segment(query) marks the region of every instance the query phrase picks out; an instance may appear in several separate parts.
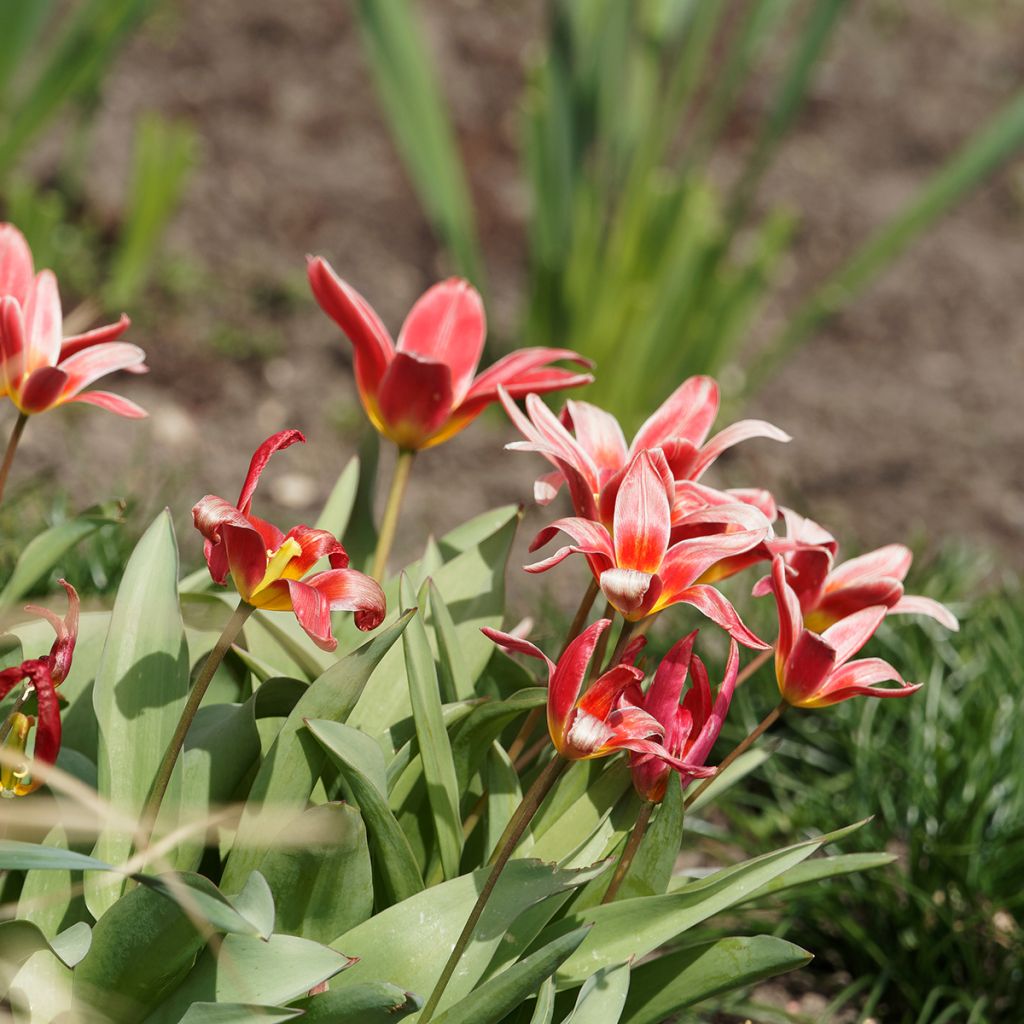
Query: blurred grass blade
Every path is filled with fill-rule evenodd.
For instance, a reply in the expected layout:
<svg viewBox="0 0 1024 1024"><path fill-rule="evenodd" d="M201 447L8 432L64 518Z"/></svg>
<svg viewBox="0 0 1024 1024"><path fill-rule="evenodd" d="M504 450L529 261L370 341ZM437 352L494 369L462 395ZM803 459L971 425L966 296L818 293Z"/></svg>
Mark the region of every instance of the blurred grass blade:
<svg viewBox="0 0 1024 1024"><path fill-rule="evenodd" d="M36 41L42 27L50 15L54 5L53 0L33 0L29 2L17 2L5 2L2 11L3 31L0 35L0 118L8 104L5 92L17 73L27 53Z"/></svg>
<svg viewBox="0 0 1024 1024"><path fill-rule="evenodd" d="M906 248L920 234L931 226L982 181L1008 160L1019 154L1024 146L1024 94L1022 90L998 113L935 175L902 212L881 228L851 257L847 263L803 304L753 367L747 387L755 388L819 326L821 322L844 306Z"/></svg>
<svg viewBox="0 0 1024 1024"><path fill-rule="evenodd" d="M468 185L447 112L445 102L409 0L360 0L355 9L379 95L403 160L430 221L453 260L457 271L484 291L484 279Z"/></svg>
<svg viewBox="0 0 1024 1024"><path fill-rule="evenodd" d="M137 128L131 193L113 260L110 279L105 298L110 308L122 308L132 304L152 272L156 253L166 227L176 208L189 173L195 161L197 139L194 130L184 122L171 122L153 113L142 118Z"/></svg>

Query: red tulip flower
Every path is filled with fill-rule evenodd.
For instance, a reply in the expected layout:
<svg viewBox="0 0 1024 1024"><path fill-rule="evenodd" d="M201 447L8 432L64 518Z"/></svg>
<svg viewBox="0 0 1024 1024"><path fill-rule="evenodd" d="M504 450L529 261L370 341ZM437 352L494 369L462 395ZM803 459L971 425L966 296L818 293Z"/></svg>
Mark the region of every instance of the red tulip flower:
<svg viewBox="0 0 1024 1024"><path fill-rule="evenodd" d="M872 637L888 611L885 605L869 606L841 619L819 634L804 626L799 599L787 580L785 562L780 554L773 561L771 583L779 613L779 635L775 650L775 669L781 697L791 706L806 708L826 707L858 696L881 697L905 697L919 689L921 684L907 684L892 665L879 658L850 660ZM884 682L897 682L898 687L881 687Z"/></svg>
<svg viewBox="0 0 1024 1024"><path fill-rule="evenodd" d="M659 742L664 734L664 727L647 712L620 699L626 691L642 682L644 675L641 670L625 663L619 663L604 673L581 695L584 680L600 635L611 625L610 620L602 619L591 625L570 643L556 665L533 644L510 634L487 628L482 632L507 652L525 654L543 661L549 670L547 717L550 736L558 754L569 760L595 759L625 750L662 759L679 771L692 771L700 777L711 776L715 770L685 763L673 755Z"/></svg>
<svg viewBox="0 0 1024 1024"><path fill-rule="evenodd" d="M721 730L736 685L739 663L737 644L732 641L724 680L713 698L706 667L693 651L697 630L673 646L662 660L646 694L638 687L626 689L622 699L639 707L659 722L664 730L663 745L669 753L687 765L687 770L678 772L684 788L699 774L693 769L704 764ZM635 789L647 802L658 803L664 798L670 774L676 766L654 755L634 753L630 756ZM692 681L685 697L680 701L688 675Z"/></svg>
<svg viewBox="0 0 1024 1024"><path fill-rule="evenodd" d="M769 547L782 554L786 565L788 583L798 597L806 627L819 631L867 607L883 605L889 614L919 614L931 617L950 630L956 631L960 627L956 618L943 604L925 596L905 594L903 582L912 564L912 552L902 544L891 544L834 566L839 543L819 525L784 508L788 537L769 542ZM753 592L757 597L772 591L771 578L765 578L757 583Z"/></svg>
<svg viewBox="0 0 1024 1024"><path fill-rule="evenodd" d="M349 558L342 544L330 533L300 524L286 534L251 513L252 497L260 477L272 454L306 438L297 430L285 430L268 438L254 453L237 505L209 494L192 508L195 525L205 538L204 552L213 581L224 586L229 572L243 602L268 611L292 611L307 634L322 650L333 651L338 644L331 631L331 610L354 611L356 626L363 631L375 629L385 617L385 597L377 581L348 567ZM308 572L321 558L328 557L331 568L305 578Z"/></svg>
<svg viewBox="0 0 1024 1024"><path fill-rule="evenodd" d="M78 631L79 599L74 587L62 578L61 583L68 596L68 612L63 619L47 609L31 606L26 609L46 618L54 628L56 637L49 654L42 658L27 660L0 673L0 699L4 698L21 682L26 682L36 696L36 717L24 714L19 708L10 715L3 727L4 739L2 745L6 753L24 756L29 738L34 726L36 731L33 757L39 763L54 764L60 748L62 731L56 687L62 683L70 670ZM22 796L31 793L42 784L42 778L31 778L26 783L27 769L20 764L0 763L0 796Z"/></svg>
<svg viewBox="0 0 1024 1024"><path fill-rule="evenodd" d="M114 371L145 372L143 349L117 340L131 324L123 314L119 322L62 340L62 310L55 276L47 269L35 275L31 252L22 234L11 224L0 224L0 397L7 395L22 414L36 414L72 401L92 404L129 418L142 418L148 414L132 401L105 391L84 391L90 384Z"/></svg>
<svg viewBox="0 0 1024 1024"><path fill-rule="evenodd" d="M592 375L548 366L552 361L567 360L587 367L591 363L568 349L528 348L511 353L477 376L476 372L483 349L486 327L482 301L476 290L465 280L449 279L430 288L413 306L395 343L367 300L337 276L325 260L318 257L309 260L308 273L313 292L322 309L339 325L354 347L356 383L363 406L375 428L405 451L415 451L443 443L464 428L497 398L500 385L519 398L531 392L544 393L589 383Z"/></svg>
<svg viewBox="0 0 1024 1024"><path fill-rule="evenodd" d="M609 413L587 402L568 401L560 420L536 397L526 396L527 416L516 407L511 390L501 397L505 410L526 440L508 445L509 450L537 451L556 467L556 471L536 480L535 499L542 505L554 499L562 483L566 482L577 516L611 525L617 491L633 458L643 449L661 449L673 481L697 481L723 452L743 440L762 437L784 442L791 440L787 434L763 420L744 420L731 425L708 440L708 435L719 408L719 393L717 383L708 376L696 376L686 380L642 426L628 447L620 423Z"/></svg>
<svg viewBox="0 0 1024 1024"><path fill-rule="evenodd" d="M558 520L540 532L531 545L531 552L546 543L561 530L576 541L543 561L525 567L528 572L544 572L574 553L582 553L607 600L628 620L636 621L677 603L688 603L728 631L738 642L754 649L769 647L745 626L734 608L721 593L701 580L717 563L753 549L765 539L771 526L758 508L740 501L732 505L712 506L689 514L681 525L710 526L716 532L670 543L674 484L661 451L644 449L634 456L617 491L611 533L603 524L577 517Z"/></svg>

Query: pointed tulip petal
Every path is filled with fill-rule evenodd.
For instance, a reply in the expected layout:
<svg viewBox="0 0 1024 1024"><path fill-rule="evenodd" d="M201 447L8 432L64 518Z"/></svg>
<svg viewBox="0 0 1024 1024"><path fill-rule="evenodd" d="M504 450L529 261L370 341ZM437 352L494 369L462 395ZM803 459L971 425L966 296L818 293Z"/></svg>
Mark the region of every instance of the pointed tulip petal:
<svg viewBox="0 0 1024 1024"><path fill-rule="evenodd" d="M536 646L523 638L488 627L482 627L481 632L496 644L508 653L519 653L542 660L547 666L549 679L555 668L554 663Z"/></svg>
<svg viewBox="0 0 1024 1024"><path fill-rule="evenodd" d="M220 524L219 530L225 558L235 586L242 598L248 601L265 576L268 562L267 552L259 532L247 522L244 526L233 522Z"/></svg>
<svg viewBox="0 0 1024 1024"><path fill-rule="evenodd" d="M331 611L353 611L355 626L362 631L373 630L382 623L386 613L385 595L379 584L371 577L356 570L345 568L335 568L311 576L305 582L325 598Z"/></svg>
<svg viewBox="0 0 1024 1024"><path fill-rule="evenodd" d="M335 536L327 531L312 528L306 525L298 525L290 530L284 539L273 547L279 547L283 540L292 539L298 543L302 554L295 556L289 563L284 575L294 578L302 578L322 557L330 557L332 568L339 569L347 568L349 561L345 548Z"/></svg>
<svg viewBox="0 0 1024 1024"><path fill-rule="evenodd" d="M644 673L631 665L619 664L607 671L594 682L579 700L577 706L580 711L600 719L606 719L611 713L619 697L629 686L642 682Z"/></svg>
<svg viewBox="0 0 1024 1024"><path fill-rule="evenodd" d="M777 606L779 621L779 632L775 650L777 672L786 662L803 628L802 614L799 601L796 594L789 585L786 576L786 566L783 557L778 554L773 560L771 580Z"/></svg>
<svg viewBox="0 0 1024 1024"><path fill-rule="evenodd" d="M131 324L130 318L126 314L122 314L116 323L103 326L81 334L68 337L64 339L60 348L59 359L63 360L86 348L116 340L127 331Z"/></svg>
<svg viewBox="0 0 1024 1024"><path fill-rule="evenodd" d="M692 471L693 478L698 479L724 451L743 441L755 438L766 438L785 443L791 440L788 434L771 424L760 420L744 420L731 425L716 435L702 448L697 462Z"/></svg>
<svg viewBox="0 0 1024 1024"><path fill-rule="evenodd" d="M712 586L700 584L688 588L676 596L675 601L689 604L698 609L701 613L724 629L740 644L752 649L765 650L770 649L770 645L764 642L746 626L733 606L721 593Z"/></svg>
<svg viewBox="0 0 1024 1024"><path fill-rule="evenodd" d="M425 361L448 365L451 375L452 407L459 405L468 392L483 350L486 328L484 309L480 294L465 280L452 278L430 288L414 305L407 317L398 338L397 351L419 356Z"/></svg>
<svg viewBox="0 0 1024 1024"><path fill-rule="evenodd" d="M670 495L650 453L645 450L635 457L622 481L615 503L614 526L612 533L617 567L651 574L658 573L667 549L671 523Z"/></svg>
<svg viewBox="0 0 1024 1024"><path fill-rule="evenodd" d="M899 544L891 544L849 560L836 567L829 575L826 587L829 590L842 588L868 582L877 577L887 577L900 581L904 580L912 562L912 553L906 546Z"/></svg>
<svg viewBox="0 0 1024 1024"><path fill-rule="evenodd" d="M570 350L539 347L519 349L503 357L476 377L466 397L466 403L486 403L496 400L498 385L504 386L513 398L524 398L531 389L540 393L551 388L527 386L533 378L527 376L554 361L569 361L585 367L592 367L591 361ZM576 375L585 377L589 379L589 375ZM569 386L563 383L559 387Z"/></svg>
<svg viewBox="0 0 1024 1024"><path fill-rule="evenodd" d="M663 658L659 665L644 702L644 708L659 721L665 723L676 714L688 675L693 647L698 631L694 631L676 643ZM710 709L710 693L707 703Z"/></svg>
<svg viewBox="0 0 1024 1024"><path fill-rule="evenodd" d="M718 384L709 376L694 376L683 382L641 427L633 441L630 452L634 454L646 448L660 447L666 442L675 439L687 441L696 446L702 445L717 414L719 402Z"/></svg>
<svg viewBox="0 0 1024 1024"><path fill-rule="evenodd" d="M330 603L326 595L315 587L307 583L295 580L282 580L273 587L283 586L287 587L293 611L301 627L319 648L329 653L337 648L337 641L332 634L332 625L330 613Z"/></svg>
<svg viewBox="0 0 1024 1024"><path fill-rule="evenodd" d="M859 611L837 622L822 633L822 638L835 649L837 666L845 663L867 643L885 617L888 609L884 606L874 606Z"/></svg>
<svg viewBox="0 0 1024 1024"><path fill-rule="evenodd" d="M587 628L571 642L558 662L550 678L547 707L547 716L552 739L563 736L567 719L579 696L587 670L600 636L611 624L609 619L600 619Z"/></svg>
<svg viewBox="0 0 1024 1024"><path fill-rule="evenodd" d="M881 659L871 658L849 663L832 674L827 684L815 697L812 707L826 707L858 696L875 697L905 697L920 689L922 684L908 684L893 666ZM883 687L876 685L884 682L897 682L897 687Z"/></svg>
<svg viewBox="0 0 1024 1024"><path fill-rule="evenodd" d="M253 494L260 478L272 455L296 443L305 443L306 439L299 430L289 429L271 435L259 446L253 456L236 506L244 514L249 513Z"/></svg>
<svg viewBox="0 0 1024 1024"><path fill-rule="evenodd" d="M802 707L812 706L814 700L838 662L834 648L824 639L811 631L805 630L799 634L782 672L778 677L781 697L793 706Z"/></svg>
<svg viewBox="0 0 1024 1024"><path fill-rule="evenodd" d="M904 595L898 602L889 609L889 614L917 614L931 617L948 629L955 632L959 630L959 623L955 615L947 608L939 602L927 597L918 595Z"/></svg>
<svg viewBox="0 0 1024 1024"><path fill-rule="evenodd" d="M64 392L64 400L72 398L86 387L107 374L142 364L145 359L145 352L137 346L124 342L113 342L100 346L96 346L82 350L62 361L58 366L68 377Z"/></svg>
<svg viewBox="0 0 1024 1024"><path fill-rule="evenodd" d="M602 477L606 477L624 467L628 458L628 449L621 426L615 417L590 403L570 400L566 405L566 410L579 446L587 453Z"/></svg>
<svg viewBox="0 0 1024 1024"><path fill-rule="evenodd" d="M27 344L24 366L25 372L29 373L41 367L50 367L57 364L61 348L62 326L62 313L56 277L51 271L45 270L37 275L24 306L24 319Z"/></svg>
<svg viewBox="0 0 1024 1024"><path fill-rule="evenodd" d="M83 392L69 399L68 402L82 403L95 406L127 418L140 419L148 417L148 412L140 406L128 399L110 392L93 390L93 391Z"/></svg>
<svg viewBox="0 0 1024 1024"><path fill-rule="evenodd" d="M11 296L20 306L25 304L34 278L34 270L32 254L24 235L11 223L0 224L0 296Z"/></svg>

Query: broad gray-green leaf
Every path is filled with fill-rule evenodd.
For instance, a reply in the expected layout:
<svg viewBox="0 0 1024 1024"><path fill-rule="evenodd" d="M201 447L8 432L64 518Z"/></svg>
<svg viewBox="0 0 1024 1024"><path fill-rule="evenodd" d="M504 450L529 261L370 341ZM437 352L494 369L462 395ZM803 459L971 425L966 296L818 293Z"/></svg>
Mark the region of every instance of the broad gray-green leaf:
<svg viewBox="0 0 1024 1024"><path fill-rule="evenodd" d="M70 924L77 912L85 915L85 909L80 896L76 897L73 890L73 879L71 869L53 869L27 870L19 897L16 918L34 923L50 939ZM46 835L42 848L56 848L64 850L68 848L67 836L62 826L57 825Z"/></svg>
<svg viewBox="0 0 1024 1024"><path fill-rule="evenodd" d="M246 1003L268 1006L286 1004L322 982L333 977L353 962L350 958L329 948L302 938L275 934L267 941L236 935L226 936L216 953L209 947L203 951L185 980L147 1019L147 1024L176 1024L188 1008L197 1002Z"/></svg>
<svg viewBox="0 0 1024 1024"><path fill-rule="evenodd" d="M0 870L45 870L74 871L92 869L104 871L113 869L109 864L94 857L56 846L43 845L14 840L0 840Z"/></svg>
<svg viewBox="0 0 1024 1024"><path fill-rule="evenodd" d="M476 696L459 644L454 621L435 582L431 578L429 586L430 612L433 622L438 651L441 687L444 701L449 702L471 699Z"/></svg>
<svg viewBox="0 0 1024 1024"><path fill-rule="evenodd" d="M462 829L459 805L459 785L452 757L452 749L442 716L440 695L435 668L421 613L416 613L403 635L408 687L427 789L444 877L451 878L457 876L462 848Z"/></svg>
<svg viewBox="0 0 1024 1024"><path fill-rule="evenodd" d="M682 1010L709 998L748 987L760 981L802 967L811 961L812 955L795 945L773 936L732 937L688 947L634 968L632 983L622 1018L623 1024L658 1024Z"/></svg>
<svg viewBox="0 0 1024 1024"><path fill-rule="evenodd" d="M280 1024L301 1015L301 1010L279 1006L266 1006L251 1004L199 1002L192 1004L181 1018L179 1024L257 1024Z"/></svg>
<svg viewBox="0 0 1024 1024"><path fill-rule="evenodd" d="M589 928L583 927L563 936L488 980L463 999L436 1017L436 1024L495 1024L521 1004L539 987L582 942Z"/></svg>
<svg viewBox="0 0 1024 1024"><path fill-rule="evenodd" d="M484 850L488 859L497 846L505 829L522 800L522 792L518 775L512 762L503 747L495 741L488 752L486 768L487 802ZM528 856L532 850L532 840L525 836L518 848L519 856Z"/></svg>
<svg viewBox="0 0 1024 1024"><path fill-rule="evenodd" d="M568 1016L564 1018L562 1024L618 1024L630 985L630 968L628 963L603 967L584 982L577 997L576 1003Z"/></svg>
<svg viewBox="0 0 1024 1024"><path fill-rule="evenodd" d="M679 936L695 925L744 900L747 896L805 859L824 845L848 834L857 825L772 852L717 872L678 891L663 895L619 901L583 911L581 915L571 914L542 933L542 941L548 941L587 921L594 922L594 928L583 945L558 972L559 986L578 984L603 967L641 957Z"/></svg>
<svg viewBox="0 0 1024 1024"><path fill-rule="evenodd" d="M543 983L537 993L535 1006L529 1024L552 1024L557 991L553 976Z"/></svg>
<svg viewBox="0 0 1024 1024"><path fill-rule="evenodd" d="M358 974L345 974L331 985L341 990L365 977L389 981L408 991L430 993L490 871L482 869L432 887L384 911L335 940L331 945L361 960ZM447 1008L467 996L485 972L499 947L507 944L507 930L525 909L557 893L565 892L586 883L602 869L565 870L538 861L515 859L506 866L484 911L472 940L452 977L439 1008ZM514 956L517 951L502 949L502 953Z"/></svg>
<svg viewBox="0 0 1024 1024"><path fill-rule="evenodd" d="M308 809L289 823L278 837L278 844L267 853L260 868L274 895L277 910L276 930L321 942L329 942L338 935L369 918L373 908L373 882L366 831L359 810L343 803L329 803Z"/></svg>
<svg viewBox="0 0 1024 1024"><path fill-rule="evenodd" d="M354 799L361 811L369 834L378 871L389 891L392 902L399 903L423 889L423 882L417 862L406 837L388 805L383 756L379 746L362 732L340 723L312 719L306 723L313 736L321 743L342 771Z"/></svg>
<svg viewBox="0 0 1024 1024"><path fill-rule="evenodd" d="M269 936L268 922L263 919L264 915L257 913L252 920L239 909L205 876L189 873L160 875L135 875L135 880L180 907L181 911L201 926L204 922L213 930L265 938Z"/></svg>
<svg viewBox="0 0 1024 1024"><path fill-rule="evenodd" d="M620 888L618 898L622 899L661 894L668 890L675 862L679 852L683 828L682 791L677 779L673 777L645 835L631 867Z"/></svg>
<svg viewBox="0 0 1024 1024"><path fill-rule="evenodd" d="M345 721L358 700L371 675L408 624L410 616L406 615L351 654L342 659L310 685L292 710L260 768L252 787L221 882L228 889L239 888L250 871L258 867L263 858L262 841L282 828L287 817L303 810L327 760L327 753L305 727L305 718Z"/></svg>
<svg viewBox="0 0 1024 1024"><path fill-rule="evenodd" d="M787 871L751 894L745 902L775 895L791 888L847 874L881 868L897 860L897 855L884 852L866 852L813 858Z"/></svg>
<svg viewBox="0 0 1024 1024"><path fill-rule="evenodd" d="M130 558L114 604L109 631L93 689L93 704L99 728L98 769L98 792L120 812L138 818L181 713L189 685L188 657L177 592L178 554L170 515L165 509L143 535ZM125 884L115 876L86 874L86 900L94 916L99 917L115 902ZM118 864L129 856L132 845L131 833L109 829L99 838L94 851L99 859ZM178 761L163 803L171 809L180 805L182 767Z"/></svg>
<svg viewBox="0 0 1024 1024"><path fill-rule="evenodd" d="M72 980L73 972L56 956L48 951L40 951L30 956L13 978L7 993L15 1024L47 1024L64 1019L71 1019L73 1008Z"/></svg>
<svg viewBox="0 0 1024 1024"><path fill-rule="evenodd" d="M0 996L6 993L19 968L33 955L43 951L52 953L67 967L75 967L87 953L91 939L91 929L83 922L79 922L51 940L35 925L27 921L13 920L0 923Z"/></svg>
<svg viewBox="0 0 1024 1024"><path fill-rule="evenodd" d="M304 1012L303 1024L392 1024L416 1012L422 1005L422 1000L394 985L384 982L362 982L347 987L343 990L332 990L316 996L296 1001L293 1005Z"/></svg>
<svg viewBox="0 0 1024 1024"><path fill-rule="evenodd" d="M273 932L276 917L274 895L270 885L262 873L254 870L250 875L240 893L231 897L231 902L236 910L253 925L259 937L268 938Z"/></svg>
<svg viewBox="0 0 1024 1024"><path fill-rule="evenodd" d="M91 507L70 520L47 529L30 540L21 551L10 576L0 595L0 609L9 608L30 591L33 586L55 567L70 549L105 525L124 522L124 501L112 500Z"/></svg>

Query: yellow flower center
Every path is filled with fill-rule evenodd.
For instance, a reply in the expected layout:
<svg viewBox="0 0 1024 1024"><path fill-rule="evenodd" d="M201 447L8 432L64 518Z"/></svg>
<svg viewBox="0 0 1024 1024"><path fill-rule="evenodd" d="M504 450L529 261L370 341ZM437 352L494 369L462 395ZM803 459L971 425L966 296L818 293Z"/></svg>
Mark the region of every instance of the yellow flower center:
<svg viewBox="0 0 1024 1024"><path fill-rule="evenodd" d="M249 598L250 603L259 606L264 606L259 600L259 595L270 585L284 578L298 578L295 570L289 571L289 567L294 559L302 554L302 547L294 538L287 538L276 551L267 550L268 564L263 578L252 592ZM275 596L267 595L266 601L272 602Z"/></svg>
<svg viewBox="0 0 1024 1024"><path fill-rule="evenodd" d="M19 712L14 712L8 720L9 731L3 741L2 749L5 756L0 766L0 797L9 798L19 795L19 787L28 773L27 763L24 758L28 738L34 719Z"/></svg>

